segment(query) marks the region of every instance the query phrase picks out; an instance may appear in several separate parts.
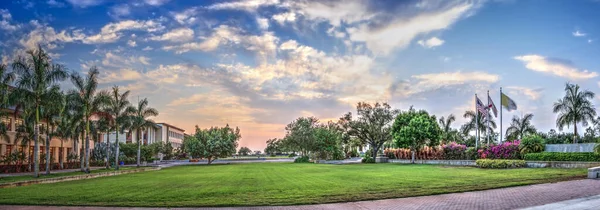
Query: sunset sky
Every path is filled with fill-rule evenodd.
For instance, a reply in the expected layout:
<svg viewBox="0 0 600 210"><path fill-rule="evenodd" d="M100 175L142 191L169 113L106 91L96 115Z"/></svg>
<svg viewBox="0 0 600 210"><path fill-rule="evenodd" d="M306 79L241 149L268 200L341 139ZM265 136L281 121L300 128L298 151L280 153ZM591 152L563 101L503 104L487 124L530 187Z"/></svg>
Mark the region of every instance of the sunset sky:
<svg viewBox="0 0 600 210"><path fill-rule="evenodd" d="M406 109L411 105L418 109L425 109L438 116L457 115L456 129L465 122L461 115L467 110L474 110L474 94L479 94L485 103L487 89L499 107L499 87L518 104L519 110L504 114L504 129L513 115L534 113L533 124L544 132L555 127L556 115L552 113L552 103L562 96L565 83L571 81L599 94L600 46L600 1L591 0L563 1L528 1L506 0L472 1L352 1L290 1L280 0L214 1L141 0L122 1L110 0L49 0L39 1L19 0L0 2L0 55L3 63L8 63L25 50L40 44L49 51L55 61L66 65L70 71L85 72L94 65L100 69L102 89L117 85L132 91L130 100L135 103L138 98L148 98L151 106L161 111L155 121L168 123L186 129L186 133L193 133L195 124L203 127L231 125L240 127L242 134L240 145L262 150L267 139L284 136L284 126L299 116L315 116L324 122L337 119L344 113L355 110L356 102L389 102L394 108ZM70 81L64 81L63 88L71 88ZM599 97L592 102L600 104Z"/></svg>

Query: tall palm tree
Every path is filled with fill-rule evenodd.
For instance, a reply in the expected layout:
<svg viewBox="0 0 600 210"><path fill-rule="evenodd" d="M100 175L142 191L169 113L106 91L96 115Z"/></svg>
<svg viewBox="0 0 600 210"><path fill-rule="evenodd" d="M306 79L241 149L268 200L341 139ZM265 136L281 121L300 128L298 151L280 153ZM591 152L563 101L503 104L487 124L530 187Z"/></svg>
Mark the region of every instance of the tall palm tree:
<svg viewBox="0 0 600 210"><path fill-rule="evenodd" d="M496 123L491 118L487 118L483 115L482 114L478 114L474 111L466 111L463 116L465 118L470 119L467 123L462 126L462 131L465 136L468 136L468 133L472 131L478 132L480 133L484 133L488 130L494 131L492 130L496 128Z"/></svg>
<svg viewBox="0 0 600 210"><path fill-rule="evenodd" d="M55 96L50 99L48 105L42 110L41 114L45 120L46 124L46 140L45 145L46 145L45 149L46 159L46 175L50 175L50 165L51 161L50 152L50 146L54 132L54 128L55 128L58 122L60 113L65 108L65 103L64 94L57 89L53 89L53 91L59 91L52 94Z"/></svg>
<svg viewBox="0 0 600 210"><path fill-rule="evenodd" d="M23 109L21 116L23 119L23 124L18 125L16 128L16 135L13 144L21 143L20 145L24 146L28 149L32 142L34 142L34 144L39 143L42 139L36 138L36 134L40 134L35 132L36 130L35 117L35 112L32 107L28 106ZM35 166L35 162L34 158L36 157L35 154L29 153L29 160L30 158L29 164L30 168ZM39 132L43 132L44 130L40 128ZM39 163L37 167L39 171ZM32 160L34 164L32 166ZM32 171L36 171L33 168Z"/></svg>
<svg viewBox="0 0 600 210"><path fill-rule="evenodd" d="M15 77L14 73L10 72L8 72L7 66L3 64L0 64L0 110L1 110L8 107L9 85L14 81ZM7 131L8 131L8 125L5 125L3 121L0 121L0 139L4 139L6 141L10 141ZM0 111L0 119L5 118L7 113L5 112Z"/></svg>
<svg viewBox="0 0 600 210"><path fill-rule="evenodd" d="M130 91L126 91L122 93L119 92L119 87L115 85L112 89L111 99L107 108L108 113L110 114L113 121L111 124L112 126L112 130L114 130L116 135L115 148L116 146L115 163L115 169L118 170L119 168L119 156L120 152L119 147L119 133L124 131L125 126L125 122L127 119L127 115L126 111L131 105L128 99Z"/></svg>
<svg viewBox="0 0 600 210"><path fill-rule="evenodd" d="M590 100L594 98L595 94L593 92L586 90L581 90L579 85L567 83L565 87L565 96L561 99L554 103L553 112L555 113L559 113L556 122L558 129L562 130L565 125L567 126L572 124L574 127L574 137L573 142L577 143L578 132L577 131L577 124L580 123L584 126L588 126L588 121L593 120L596 115L596 112L594 107Z"/></svg>
<svg viewBox="0 0 600 210"><path fill-rule="evenodd" d="M43 50L40 45L36 50L31 50L27 51L27 58L23 57L19 57L13 62L12 67L14 72L19 75L16 83L17 89L13 92L13 96L18 100L20 104L28 104L33 108L35 113L34 132L34 177L39 177L39 134L40 112L44 107L49 106L49 102L60 89L56 83L63 80L67 77L67 73L62 65L56 64L52 64L50 57Z"/></svg>
<svg viewBox="0 0 600 210"><path fill-rule="evenodd" d="M442 131L442 141L445 141L450 140L450 135L453 129L452 129L451 125L456 119L454 115L452 114L450 114L447 118L441 117L439 120L439 125ZM445 143L447 142L443 142L441 143Z"/></svg>
<svg viewBox="0 0 600 210"><path fill-rule="evenodd" d="M73 137L76 130L76 128L77 118L81 118L79 116L75 116L70 113L71 112L65 111L64 110L60 113L59 118L59 120L57 124L56 130L54 134L60 138L61 143L59 155L59 161L60 169L64 169L63 160L63 153L64 147L63 145L64 141L68 141L70 139L74 139L72 140L76 141Z"/></svg>
<svg viewBox="0 0 600 210"><path fill-rule="evenodd" d="M510 137L521 139L526 135L538 133L537 132L536 128L531 124L532 117L533 119L533 114L527 114L522 118L517 117L519 116L513 116L510 126L508 127L506 131L506 135L507 139Z"/></svg>
<svg viewBox="0 0 600 210"><path fill-rule="evenodd" d="M126 111L130 114L131 128L136 131L136 140L138 145L137 158L137 167L141 166L140 165L141 153L141 131L142 131L153 126L154 122L150 119L147 118L151 117L155 117L159 114L157 110L153 108L148 107L148 100L145 98L139 102L137 107L129 107Z"/></svg>
<svg viewBox="0 0 600 210"><path fill-rule="evenodd" d="M99 72L96 67L91 67L86 78L82 78L79 74L75 73L71 75L71 79L76 89L69 92L69 100L68 100L72 107L79 108L85 122L85 129L84 133L85 139L85 172L90 173L90 135L90 121L93 116L104 116L102 111L110 99L110 97L107 91L97 91L98 82L97 79Z"/></svg>

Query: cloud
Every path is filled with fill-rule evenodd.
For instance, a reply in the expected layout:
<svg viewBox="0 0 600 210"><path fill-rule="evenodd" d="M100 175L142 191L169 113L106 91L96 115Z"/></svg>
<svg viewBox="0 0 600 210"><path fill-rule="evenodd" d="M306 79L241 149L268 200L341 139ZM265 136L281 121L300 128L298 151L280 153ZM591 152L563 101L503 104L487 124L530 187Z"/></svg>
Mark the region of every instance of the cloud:
<svg viewBox="0 0 600 210"><path fill-rule="evenodd" d="M531 55L515 56L514 59L522 61L525 65L526 68L534 71L541 72L549 74L574 80L588 79L593 78L598 76L598 73L585 70L581 70L573 66L572 62L567 60L561 59L549 58L538 55L532 54Z"/></svg>
<svg viewBox="0 0 600 210"><path fill-rule="evenodd" d="M11 24L10 21L12 21L12 16L8 10L6 9L0 9L0 15L2 18L0 21L0 29L8 31L14 31L20 28L21 26L22 25L16 24Z"/></svg>
<svg viewBox="0 0 600 210"><path fill-rule="evenodd" d="M106 73L101 75L99 79L100 83L111 83L125 81L129 81L138 80L142 78L142 74L135 70L128 68L124 69L122 69L116 72L112 71L102 71Z"/></svg>
<svg viewBox="0 0 600 210"><path fill-rule="evenodd" d="M284 12L286 13L282 13L274 15L271 18L277 22L281 25L283 25L287 22L295 22L296 20L296 13L290 12Z"/></svg>
<svg viewBox="0 0 600 210"><path fill-rule="evenodd" d="M66 0L67 2L76 7L84 8L94 6L96 6L101 4L105 1L103 0Z"/></svg>
<svg viewBox="0 0 600 210"><path fill-rule="evenodd" d="M198 13L198 8L194 7L192 7L180 12L171 12L171 14L176 21L180 24L191 24L195 23L198 19L195 17Z"/></svg>
<svg viewBox="0 0 600 210"><path fill-rule="evenodd" d="M519 95L524 95L528 97L532 100L536 100L540 99L541 95L541 93L543 90L542 88L538 88L534 89L525 87L515 86L508 86L510 87L506 87L512 94Z"/></svg>
<svg viewBox="0 0 600 210"><path fill-rule="evenodd" d="M583 33L578 30L574 31L576 32L572 32L573 36L578 37L583 37L587 35L588 34Z"/></svg>
<svg viewBox="0 0 600 210"><path fill-rule="evenodd" d="M62 2L60 2L56 0L49 0L46 2L49 6L54 7L65 7L65 4Z"/></svg>
<svg viewBox="0 0 600 210"><path fill-rule="evenodd" d="M111 6L111 10L108 14L113 17L116 18L120 18L125 16L129 16L131 12L130 9L129 5L125 4L120 4L122 5L116 5L112 7Z"/></svg>
<svg viewBox="0 0 600 210"><path fill-rule="evenodd" d="M149 38L152 40L159 41L182 42L185 42L193 39L194 37L194 32L192 29L183 27L184 28L180 28L174 29L159 36L155 36Z"/></svg>
<svg viewBox="0 0 600 210"><path fill-rule="evenodd" d="M141 21L131 20L127 20L123 21L110 23L102 27L99 33L94 35L88 36L82 41L87 44L111 43L116 42L122 35L121 31L131 31L135 30L139 31L156 32L163 30L165 27L160 23L156 21L152 20Z"/></svg>
<svg viewBox="0 0 600 210"><path fill-rule="evenodd" d="M278 0L239 0L241 1L222 2L211 5L207 7L208 9L215 10L243 10L247 11L252 12L256 11L259 7L266 6L270 6L279 4L281 2Z"/></svg>
<svg viewBox="0 0 600 210"><path fill-rule="evenodd" d="M447 72L413 75L410 79L396 82L390 86L390 88L395 97L405 98L426 92L430 92L446 88L453 87L453 91L470 90L478 88L482 85L486 86L497 82L501 78L498 75L480 71L468 72L457 71L453 72ZM464 88L459 88L457 87L466 87Z"/></svg>
<svg viewBox="0 0 600 210"><path fill-rule="evenodd" d="M144 0L145 3L152 6L160 6L170 1L171 0Z"/></svg>
<svg viewBox="0 0 600 210"><path fill-rule="evenodd" d="M53 49L57 48L60 44L65 43L77 41L82 39L84 37L80 34L71 34L64 30L56 33L55 29L49 26L40 24L36 21L30 21L30 23L35 28L28 33L28 34L23 36L19 41L20 45L27 49L35 49L39 44L49 49Z"/></svg>
<svg viewBox="0 0 600 210"><path fill-rule="evenodd" d="M132 40L130 40L126 43L131 47L136 47L137 46L136 41Z"/></svg>
<svg viewBox="0 0 600 210"><path fill-rule="evenodd" d="M153 48L149 46L147 46L141 50L145 51L149 51L153 50Z"/></svg>
<svg viewBox="0 0 600 210"><path fill-rule="evenodd" d="M417 43L425 48L431 48L439 46L441 46L445 41L440 39L436 37L433 37L427 40L419 40Z"/></svg>
<svg viewBox="0 0 600 210"><path fill-rule="evenodd" d="M260 29L265 30L267 30L269 27L269 20L265 18L259 17L256 18L257 25L258 25Z"/></svg>

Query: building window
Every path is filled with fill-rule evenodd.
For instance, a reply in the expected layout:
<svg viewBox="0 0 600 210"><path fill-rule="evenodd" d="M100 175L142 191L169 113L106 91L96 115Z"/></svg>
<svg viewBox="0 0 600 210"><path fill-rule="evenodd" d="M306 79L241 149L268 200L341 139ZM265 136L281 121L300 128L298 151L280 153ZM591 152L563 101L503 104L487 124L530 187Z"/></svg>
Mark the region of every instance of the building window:
<svg viewBox="0 0 600 210"><path fill-rule="evenodd" d="M8 155L12 153L12 145L6 145L6 151L5 155Z"/></svg>
<svg viewBox="0 0 600 210"><path fill-rule="evenodd" d="M24 123L23 119L19 118L16 118L15 121L15 127L18 127L23 125Z"/></svg>
<svg viewBox="0 0 600 210"><path fill-rule="evenodd" d="M6 127L7 129L7 131L12 131L12 129L11 118L7 116L6 116L2 118L1 121Z"/></svg>

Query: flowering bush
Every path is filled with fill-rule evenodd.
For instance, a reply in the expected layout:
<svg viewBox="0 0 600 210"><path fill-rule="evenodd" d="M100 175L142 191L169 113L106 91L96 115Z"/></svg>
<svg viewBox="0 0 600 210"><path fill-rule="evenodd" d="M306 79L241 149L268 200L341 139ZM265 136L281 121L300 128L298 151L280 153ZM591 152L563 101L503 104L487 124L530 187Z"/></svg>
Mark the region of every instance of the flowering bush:
<svg viewBox="0 0 600 210"><path fill-rule="evenodd" d="M451 142L450 144L444 145L442 146L443 150L443 158L446 160L461 160L468 159L467 155L466 153L467 149L466 145L457 144L456 142Z"/></svg>
<svg viewBox="0 0 600 210"><path fill-rule="evenodd" d="M512 142L505 142L499 145L495 145L485 146L481 149L478 150L478 154L480 158L485 159L521 159L520 153L519 150L520 140L516 140Z"/></svg>
<svg viewBox="0 0 600 210"><path fill-rule="evenodd" d="M444 158L443 155L443 151L441 147L431 147L425 146L425 147L415 153L415 159L424 160L440 160ZM387 149L384 151L385 155L389 157L394 155L395 159L411 159L411 153L410 149L400 148L402 149Z"/></svg>

